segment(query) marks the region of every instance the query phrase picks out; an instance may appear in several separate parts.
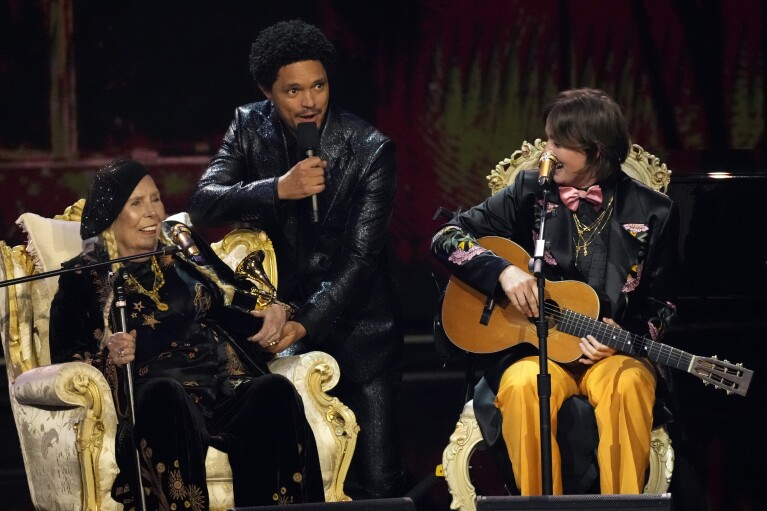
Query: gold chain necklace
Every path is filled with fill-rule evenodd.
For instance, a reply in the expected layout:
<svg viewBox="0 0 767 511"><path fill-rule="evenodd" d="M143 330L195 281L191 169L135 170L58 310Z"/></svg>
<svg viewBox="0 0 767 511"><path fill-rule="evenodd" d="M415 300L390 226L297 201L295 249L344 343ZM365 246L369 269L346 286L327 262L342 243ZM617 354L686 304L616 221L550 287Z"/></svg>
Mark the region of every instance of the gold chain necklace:
<svg viewBox="0 0 767 511"><path fill-rule="evenodd" d="M165 279L154 255L151 258L151 268L154 275L153 287L151 291L150 291L145 288L130 274L128 274L127 281L136 288L138 292L147 296L154 301L159 311L167 311L170 307L159 299L159 291L165 283Z"/></svg>
<svg viewBox="0 0 767 511"><path fill-rule="evenodd" d="M586 225L582 223L575 212L573 214L573 219L578 236L578 240L573 239L575 246L576 263L577 265L578 255L582 251L584 256L588 255L588 248L599 235L607 224L612 213L612 208L613 198L611 197L606 208L602 212L592 224ZM583 236L588 233L588 238Z"/></svg>

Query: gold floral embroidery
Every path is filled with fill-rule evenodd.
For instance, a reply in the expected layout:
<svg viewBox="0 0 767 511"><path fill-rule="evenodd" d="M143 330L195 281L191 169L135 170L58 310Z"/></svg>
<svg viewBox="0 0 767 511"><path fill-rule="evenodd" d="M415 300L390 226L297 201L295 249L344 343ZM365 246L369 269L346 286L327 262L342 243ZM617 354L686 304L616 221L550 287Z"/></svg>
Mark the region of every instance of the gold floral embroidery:
<svg viewBox="0 0 767 511"><path fill-rule="evenodd" d="M91 270L91 274L93 278L93 283L97 297L98 297L99 303L104 304L106 303L107 299L112 292L112 288L109 282L108 275L104 274L98 274L95 270Z"/></svg>
<svg viewBox="0 0 767 511"><path fill-rule="evenodd" d="M279 493L274 493L272 499L274 501L279 505L285 505L293 503L293 497L287 494L287 490L285 487L281 487Z"/></svg>
<svg viewBox="0 0 767 511"><path fill-rule="evenodd" d="M119 391L118 374L116 366L113 365L111 358L107 358L107 363L104 372L106 378L112 391L113 400L116 406L116 410L120 418L125 418L127 415L127 408L121 400L121 394Z"/></svg>
<svg viewBox="0 0 767 511"><path fill-rule="evenodd" d="M166 473L166 466L161 462L155 466L152 461L153 452L152 448L148 446L146 439L142 438L139 443L140 448L139 451L143 460L143 466L150 468L147 470L141 469L141 476L143 489L147 495L154 493L157 496L160 509L169 509L170 507L166 496L162 489L161 474Z"/></svg>
<svg viewBox="0 0 767 511"><path fill-rule="evenodd" d="M196 484L186 484L179 460L174 460L172 469L168 470L164 463L160 462L156 464L155 469L144 472L144 479L149 485L149 493L154 493L158 499L159 509L205 511L207 506L204 490ZM143 457L148 466L152 466L151 460L152 456L152 449L147 447L146 441L142 439L141 444ZM163 489L167 487L167 494Z"/></svg>
<svg viewBox="0 0 767 511"><path fill-rule="evenodd" d="M190 507L194 511L203 511L205 508L205 498L202 490L198 486L194 485L190 485L187 490L188 500L184 502L185 506Z"/></svg>
<svg viewBox="0 0 767 511"><path fill-rule="evenodd" d="M225 348L227 356L227 374L232 375L238 375L245 374L244 368L242 363L231 344L225 343Z"/></svg>
<svg viewBox="0 0 767 511"><path fill-rule="evenodd" d="M187 489L184 485L182 476L180 470L174 470L169 473L168 478L168 485L170 497L175 500L177 500L185 498L187 494Z"/></svg>
<svg viewBox="0 0 767 511"><path fill-rule="evenodd" d="M193 302L195 309L199 312L205 312L209 310L212 302L212 298L206 287L201 283L195 283L195 296Z"/></svg>

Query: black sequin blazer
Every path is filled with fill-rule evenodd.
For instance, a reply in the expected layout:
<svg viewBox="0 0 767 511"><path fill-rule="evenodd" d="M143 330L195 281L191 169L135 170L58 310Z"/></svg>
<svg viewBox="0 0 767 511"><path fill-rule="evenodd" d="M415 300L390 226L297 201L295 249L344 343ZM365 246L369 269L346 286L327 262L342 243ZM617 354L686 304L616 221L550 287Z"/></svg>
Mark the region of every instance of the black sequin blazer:
<svg viewBox="0 0 767 511"><path fill-rule="evenodd" d="M298 307L295 319L306 328L306 348L326 351L336 358L344 375L355 381L368 381L399 362L404 341L386 257L387 233L392 212L396 183L395 147L393 142L368 123L349 113L331 106L321 133L320 157L327 161L325 190L319 196L320 223L312 224L309 219L309 198L298 201L281 201L277 195L277 179L288 171L298 159L293 138L285 130L270 101L263 101L239 107L219 149L192 196L189 211L195 225L217 225L244 222L265 231L273 242L277 257L279 297Z"/></svg>

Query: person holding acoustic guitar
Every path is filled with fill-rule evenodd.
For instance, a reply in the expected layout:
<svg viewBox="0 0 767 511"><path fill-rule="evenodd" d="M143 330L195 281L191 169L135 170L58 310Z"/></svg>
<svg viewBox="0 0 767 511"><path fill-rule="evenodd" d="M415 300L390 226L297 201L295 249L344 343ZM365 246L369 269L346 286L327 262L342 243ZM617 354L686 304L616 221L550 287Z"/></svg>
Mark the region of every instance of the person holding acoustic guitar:
<svg viewBox="0 0 767 511"><path fill-rule="evenodd" d="M554 495L563 493L560 453L556 440L557 413L565 400L574 395L585 395L594 408L599 435L597 455L601 493L642 493L649 454L657 387L661 387L661 373L647 359L617 351L605 344L604 332L626 331L658 340L676 311L672 304L674 272L678 257L679 218L677 208L668 197L630 178L620 169L631 145L621 108L601 90L575 89L562 92L543 110L547 140L544 156L554 161L544 231L543 273L550 285L576 280L589 285L581 296L570 297L575 308L589 300L599 304L601 321L594 321L594 329L580 328L565 359L552 360L557 351L550 334L548 371L551 376L552 483ZM432 240L431 251L456 277L484 296L496 298L496 304L531 322L539 315L537 280L527 270L526 258L504 257L496 247L505 242L520 254L532 253L539 236L543 186L538 170L522 171L509 186L443 225ZM516 484L523 496L542 493L539 401L536 381L540 370L538 357L530 344L519 344L484 375L502 418L501 432L510 458ZM546 315L555 321L565 321L546 302ZM533 323L526 331L536 333Z"/></svg>

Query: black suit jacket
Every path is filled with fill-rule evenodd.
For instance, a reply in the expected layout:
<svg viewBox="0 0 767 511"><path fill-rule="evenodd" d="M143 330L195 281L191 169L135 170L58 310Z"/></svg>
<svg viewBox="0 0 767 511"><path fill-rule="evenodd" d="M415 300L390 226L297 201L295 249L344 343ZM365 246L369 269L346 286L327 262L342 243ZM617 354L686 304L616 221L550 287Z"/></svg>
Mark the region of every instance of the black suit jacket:
<svg viewBox="0 0 767 511"><path fill-rule="evenodd" d="M239 107L218 151L191 198L190 215L196 226L244 222L263 230L271 237L277 255L279 298L298 307L295 319L307 329L305 341L310 348L325 350L337 359L344 375L356 381L369 380L400 361L403 337L386 258L387 233L392 211L396 182L395 149L393 142L369 124L347 112L331 107L321 133L320 156L327 161L326 188L319 196L320 224L309 223L308 198L300 201L280 201L277 195L277 179L289 170L296 158L291 152L290 139L270 102L264 101Z"/></svg>
<svg viewBox="0 0 767 511"><path fill-rule="evenodd" d="M677 208L668 197L634 180L622 172L618 172L615 183L614 210L609 222L608 266L604 292L609 303L610 315L623 328L640 335L648 334L648 320L658 315L658 309L673 301L679 238L679 220ZM539 231L539 213L541 206L541 189L537 183L537 170L521 172L512 184L462 214L449 223L457 226L474 237L499 236L510 239L524 248L529 254L533 254ZM549 244L543 272L548 280L583 280L573 261L573 240L575 235L566 207L561 203L555 183L548 197L549 203L544 235ZM495 291L500 274L510 263L490 253L483 254L462 264L453 263L439 250L440 242L438 237L432 245L433 252L457 277L489 295ZM670 311L660 315L671 315Z"/></svg>
<svg viewBox="0 0 767 511"><path fill-rule="evenodd" d="M608 265L604 291L611 310L610 316L624 328L640 335L648 335L650 322L661 329L674 314L673 305L679 237L679 220L677 208L668 197L619 172L616 177L614 192L614 210L609 223ZM542 191L537 182L538 170L520 172L512 184L487 199L481 204L461 214L447 224L459 227L473 237L498 236L509 238L533 255L535 242L538 238ZM508 366L521 357L538 353L529 345L521 344L504 354L484 375L474 391L474 407L483 437L510 475L510 468L501 432L501 415L494 402L500 379ZM573 261L573 228L567 210L560 200L557 185L552 184L544 235L550 243L544 261L543 270L548 280L583 280ZM437 236L432 244L432 251L457 277L489 295L495 292L500 274L510 263L490 252L483 253L468 261L457 263L451 261L441 237ZM661 381L657 388L654 418L655 424L667 422L671 416L665 399L670 383L667 372L660 366ZM596 426L591 416L592 435L580 435L587 443L573 447L577 452L590 453L596 445ZM573 470L579 474L586 470L587 464Z"/></svg>

